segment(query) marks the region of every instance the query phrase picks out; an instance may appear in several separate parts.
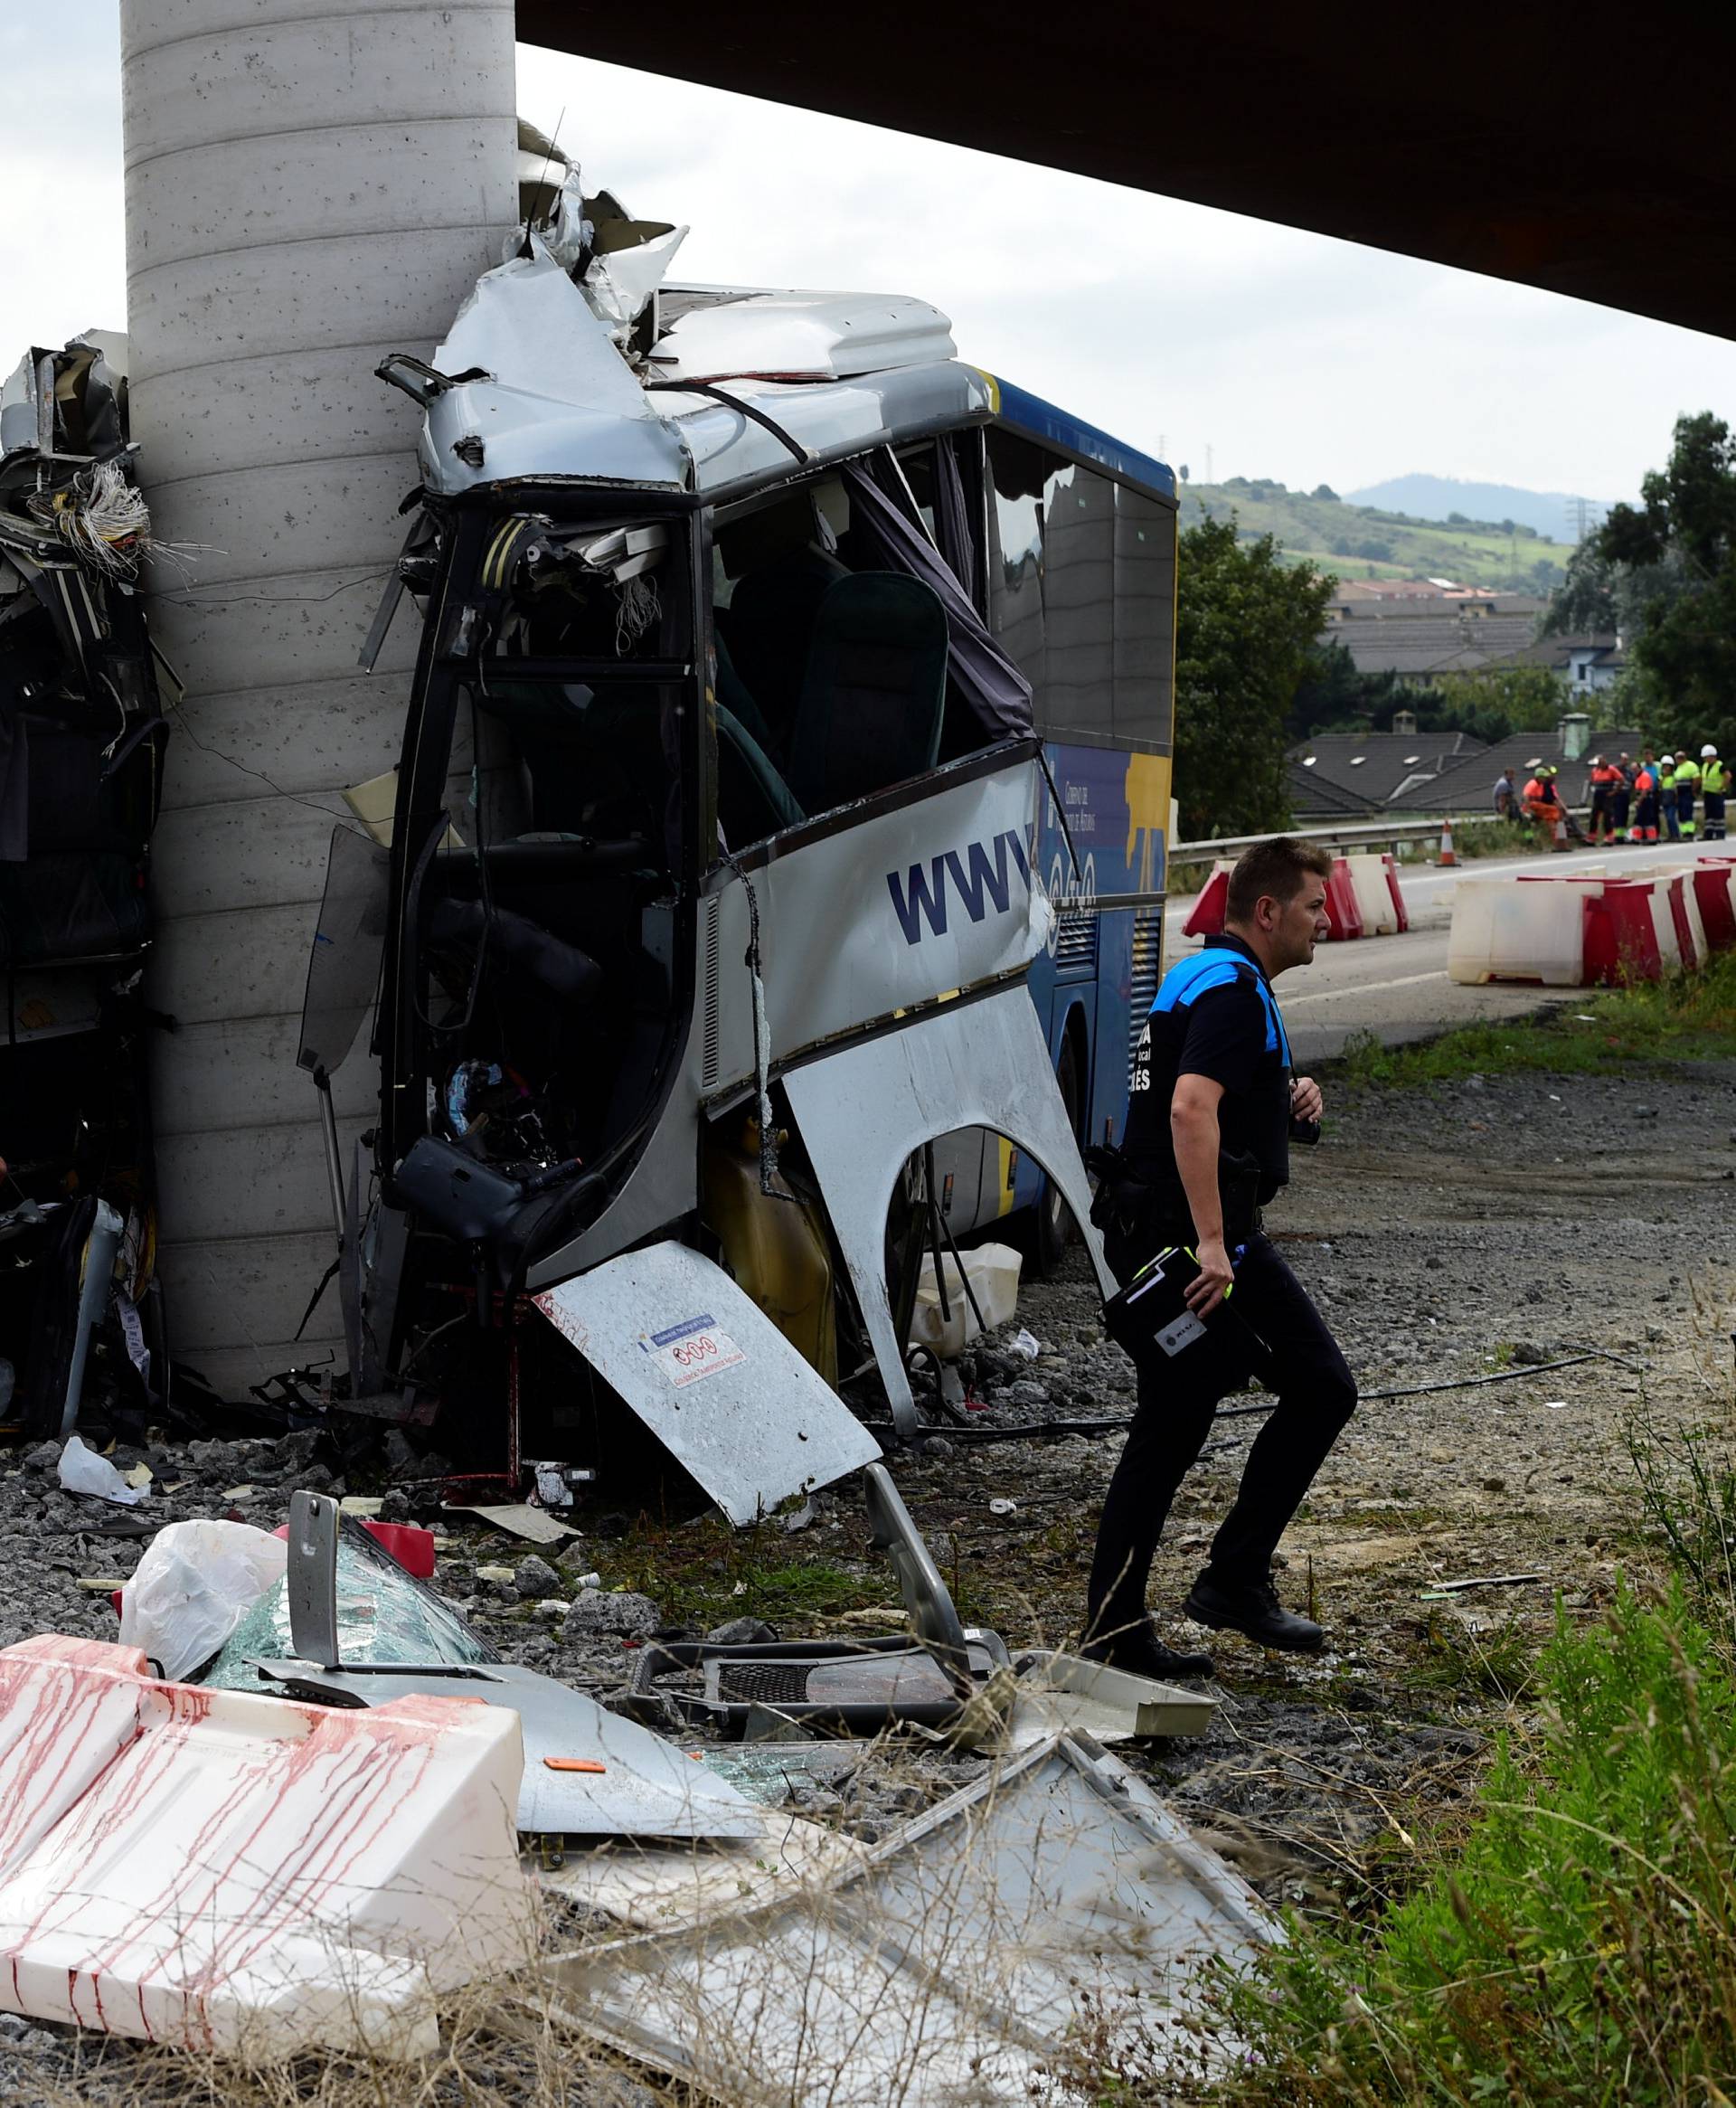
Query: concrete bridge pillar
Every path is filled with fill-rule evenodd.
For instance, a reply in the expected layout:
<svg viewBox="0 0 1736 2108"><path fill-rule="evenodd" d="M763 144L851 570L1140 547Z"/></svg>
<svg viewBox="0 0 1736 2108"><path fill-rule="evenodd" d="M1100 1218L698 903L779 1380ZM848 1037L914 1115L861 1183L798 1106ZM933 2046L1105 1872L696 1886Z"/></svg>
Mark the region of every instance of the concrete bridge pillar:
<svg viewBox="0 0 1736 2108"><path fill-rule="evenodd" d="M388 350L429 354L516 215L513 1L121 0L132 430L158 536L194 546L185 586L159 564L151 581L152 631L187 685L175 724L153 865L159 931L149 995L182 1028L156 1045L161 1259L173 1349L230 1394L340 1338L335 1290L297 1347L292 1333L334 1248L315 1092L294 1062L306 961L340 792L395 762L418 625L406 604L374 676L361 674L356 657L404 532L397 506L416 482L414 407L373 377ZM358 1053L337 1082L344 1147L372 1120L373 1066Z"/></svg>

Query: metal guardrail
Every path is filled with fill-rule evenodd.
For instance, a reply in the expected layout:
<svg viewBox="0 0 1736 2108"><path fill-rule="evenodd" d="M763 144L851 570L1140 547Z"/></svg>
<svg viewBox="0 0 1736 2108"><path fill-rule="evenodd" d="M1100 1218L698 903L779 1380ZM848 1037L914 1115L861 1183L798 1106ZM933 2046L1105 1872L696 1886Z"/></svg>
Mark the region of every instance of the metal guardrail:
<svg viewBox="0 0 1736 2108"><path fill-rule="evenodd" d="M1299 824L1290 829L1235 837L1175 843L1169 846L1168 861L1171 865L1208 862L1220 857L1240 855L1242 852L1287 833L1329 848L1371 848L1439 839L1447 820L1439 815L1431 818L1358 824L1339 827ZM1452 815L1453 825L1465 826L1495 818L1494 815ZM1564 808L1581 820L1589 814L1589 806Z"/></svg>
<svg viewBox="0 0 1736 2108"><path fill-rule="evenodd" d="M1223 856L1233 856L1287 832L1326 847L1371 847L1439 838L1446 821L1438 817L1429 820L1357 824L1341 827L1297 825L1294 829L1195 842L1180 842L1170 845L1168 857L1170 864L1203 862Z"/></svg>

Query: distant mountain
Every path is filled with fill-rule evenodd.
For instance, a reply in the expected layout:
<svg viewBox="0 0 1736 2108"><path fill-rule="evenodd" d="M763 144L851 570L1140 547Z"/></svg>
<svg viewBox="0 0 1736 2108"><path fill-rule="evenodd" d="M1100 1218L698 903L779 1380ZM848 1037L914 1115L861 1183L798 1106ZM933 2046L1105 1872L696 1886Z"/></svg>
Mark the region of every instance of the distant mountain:
<svg viewBox="0 0 1736 2108"><path fill-rule="evenodd" d="M1429 522L1445 523L1454 512L1472 521L1495 523L1509 519L1529 526L1549 540L1572 542L1577 539L1577 522L1570 509L1577 503L1572 494L1536 492L1514 487L1412 473L1344 495L1347 501ZM1609 509L1606 501L1593 500L1592 524Z"/></svg>

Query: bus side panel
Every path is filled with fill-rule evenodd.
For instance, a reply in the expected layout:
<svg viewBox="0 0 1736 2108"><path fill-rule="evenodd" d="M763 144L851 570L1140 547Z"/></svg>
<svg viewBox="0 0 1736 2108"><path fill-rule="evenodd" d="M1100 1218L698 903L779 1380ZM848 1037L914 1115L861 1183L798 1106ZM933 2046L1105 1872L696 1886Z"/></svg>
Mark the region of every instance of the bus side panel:
<svg viewBox="0 0 1736 2108"><path fill-rule="evenodd" d="M1118 1136L1125 1119L1136 982L1134 958L1136 920L1145 928L1146 950L1152 929L1161 933L1171 770L1168 756L1052 742L1047 749L1055 790L1045 785L1040 800L1038 864L1060 912L1053 943L1063 948L1076 922L1089 921L1093 935L1088 1102L1083 1128L1088 1142ZM1058 790L1071 844L1071 855L1054 807ZM1058 1035L1051 1033L1052 1046L1059 1052Z"/></svg>

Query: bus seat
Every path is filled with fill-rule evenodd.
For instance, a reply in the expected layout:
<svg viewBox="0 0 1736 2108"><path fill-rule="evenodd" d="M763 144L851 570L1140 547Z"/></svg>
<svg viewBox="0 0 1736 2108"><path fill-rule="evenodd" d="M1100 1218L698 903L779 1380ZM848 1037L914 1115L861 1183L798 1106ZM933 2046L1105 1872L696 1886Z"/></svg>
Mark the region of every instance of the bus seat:
<svg viewBox="0 0 1736 2108"><path fill-rule="evenodd" d="M719 821L728 846L735 850L801 821L806 816L786 782L756 740L720 700L716 709L719 774Z"/></svg>
<svg viewBox="0 0 1736 2108"><path fill-rule="evenodd" d="M925 771L937 765L948 662L945 610L935 590L919 580L891 572L848 574L830 587L819 610L791 740L790 788L809 812L820 812Z"/></svg>
<svg viewBox="0 0 1736 2108"><path fill-rule="evenodd" d="M715 699L718 704L728 711L737 724L769 759L774 743L761 711L736 668L722 629L713 629L716 664Z"/></svg>
<svg viewBox="0 0 1736 2108"><path fill-rule="evenodd" d="M824 598L833 584L850 574L836 556L808 546L791 551L741 576L735 585L727 612L728 640L735 668L760 708L768 735L760 743L770 756L785 752L799 701L815 624Z"/></svg>

